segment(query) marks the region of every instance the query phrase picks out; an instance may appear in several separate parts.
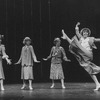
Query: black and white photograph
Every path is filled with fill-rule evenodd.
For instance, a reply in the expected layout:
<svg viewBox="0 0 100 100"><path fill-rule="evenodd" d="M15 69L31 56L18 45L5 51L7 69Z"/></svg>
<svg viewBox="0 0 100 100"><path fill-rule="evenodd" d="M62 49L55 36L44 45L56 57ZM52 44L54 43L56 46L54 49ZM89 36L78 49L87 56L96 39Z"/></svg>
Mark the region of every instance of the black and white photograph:
<svg viewBox="0 0 100 100"><path fill-rule="evenodd" d="M100 100L100 0L0 0L0 100Z"/></svg>

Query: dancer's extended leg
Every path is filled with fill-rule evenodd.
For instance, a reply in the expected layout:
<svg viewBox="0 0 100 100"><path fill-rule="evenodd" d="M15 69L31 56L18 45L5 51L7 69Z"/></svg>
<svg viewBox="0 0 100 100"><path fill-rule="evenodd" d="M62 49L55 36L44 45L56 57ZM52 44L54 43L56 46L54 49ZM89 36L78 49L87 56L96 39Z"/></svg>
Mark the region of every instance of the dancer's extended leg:
<svg viewBox="0 0 100 100"><path fill-rule="evenodd" d="M63 29L62 32L63 36L60 38L67 40L70 45L72 41L65 33Z"/></svg>

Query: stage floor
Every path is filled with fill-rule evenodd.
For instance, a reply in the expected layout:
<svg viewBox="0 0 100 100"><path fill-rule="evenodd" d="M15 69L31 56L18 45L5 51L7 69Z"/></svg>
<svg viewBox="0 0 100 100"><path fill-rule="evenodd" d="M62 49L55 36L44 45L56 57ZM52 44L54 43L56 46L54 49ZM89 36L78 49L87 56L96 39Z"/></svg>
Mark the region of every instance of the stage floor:
<svg viewBox="0 0 100 100"><path fill-rule="evenodd" d="M66 84L66 89L61 89L60 83L56 83L56 87L54 89L50 89L50 87L51 83L34 83L33 86L34 89L31 91L27 89L26 90L22 90L20 89L22 85L23 84L15 84L9 85L5 85L5 91L0 91L0 100L56 100L54 99L59 100L100 100L100 91L95 91L93 90L95 87L94 83L66 83L65 86Z"/></svg>

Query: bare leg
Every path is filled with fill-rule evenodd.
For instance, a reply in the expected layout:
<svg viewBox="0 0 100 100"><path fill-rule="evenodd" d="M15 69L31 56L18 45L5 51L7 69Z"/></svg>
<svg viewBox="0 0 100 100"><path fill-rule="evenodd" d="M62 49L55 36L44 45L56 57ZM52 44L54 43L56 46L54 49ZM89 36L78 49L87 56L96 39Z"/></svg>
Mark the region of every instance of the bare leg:
<svg viewBox="0 0 100 100"><path fill-rule="evenodd" d="M32 85L32 80L29 80L29 89L32 90L33 90Z"/></svg>
<svg viewBox="0 0 100 100"><path fill-rule="evenodd" d="M55 84L53 78L52 80L52 84L50 88L54 88Z"/></svg>
<svg viewBox="0 0 100 100"><path fill-rule="evenodd" d="M60 38L67 40L70 45L72 41L67 35L67 33L66 35L63 29L62 32L63 36Z"/></svg>
<svg viewBox="0 0 100 100"><path fill-rule="evenodd" d="M66 88L64 84L64 79L61 79L62 88L65 89Z"/></svg>
<svg viewBox="0 0 100 100"><path fill-rule="evenodd" d="M24 89L26 86L25 80L23 80L23 85L21 89Z"/></svg>
<svg viewBox="0 0 100 100"><path fill-rule="evenodd" d="M1 78L1 90L4 90L3 81Z"/></svg>
<svg viewBox="0 0 100 100"><path fill-rule="evenodd" d="M90 75L94 81L96 85L96 89L93 90L98 90L100 87L100 83L98 81L96 76L94 75Z"/></svg>

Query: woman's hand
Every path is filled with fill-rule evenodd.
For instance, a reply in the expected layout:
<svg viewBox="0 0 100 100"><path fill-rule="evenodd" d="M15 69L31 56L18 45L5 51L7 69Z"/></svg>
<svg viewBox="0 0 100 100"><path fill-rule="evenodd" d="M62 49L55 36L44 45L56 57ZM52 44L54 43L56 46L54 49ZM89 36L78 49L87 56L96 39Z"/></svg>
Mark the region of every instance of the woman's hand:
<svg viewBox="0 0 100 100"><path fill-rule="evenodd" d="M11 65L11 59L6 58L7 64Z"/></svg>
<svg viewBox="0 0 100 100"><path fill-rule="evenodd" d="M80 23L79 21L76 25L75 29L79 29L79 27L77 27L81 24Z"/></svg>
<svg viewBox="0 0 100 100"><path fill-rule="evenodd" d="M69 59L66 60L69 62L71 62L71 60Z"/></svg>
<svg viewBox="0 0 100 100"><path fill-rule="evenodd" d="M20 64L20 62L16 62L18 63L15 63L15 65Z"/></svg>
<svg viewBox="0 0 100 100"><path fill-rule="evenodd" d="M6 59L9 58L8 55L4 55L3 54L2 59Z"/></svg>
<svg viewBox="0 0 100 100"><path fill-rule="evenodd" d="M80 24L80 22L77 22L76 26L79 26Z"/></svg>
<svg viewBox="0 0 100 100"><path fill-rule="evenodd" d="M47 61L49 59L43 58L44 61Z"/></svg>
<svg viewBox="0 0 100 100"><path fill-rule="evenodd" d="M36 60L33 62L39 63L41 62Z"/></svg>
<svg viewBox="0 0 100 100"><path fill-rule="evenodd" d="M72 61L69 59L65 59L65 61L70 62Z"/></svg>

